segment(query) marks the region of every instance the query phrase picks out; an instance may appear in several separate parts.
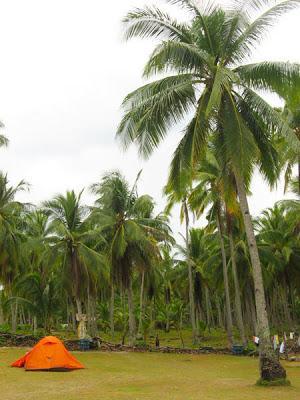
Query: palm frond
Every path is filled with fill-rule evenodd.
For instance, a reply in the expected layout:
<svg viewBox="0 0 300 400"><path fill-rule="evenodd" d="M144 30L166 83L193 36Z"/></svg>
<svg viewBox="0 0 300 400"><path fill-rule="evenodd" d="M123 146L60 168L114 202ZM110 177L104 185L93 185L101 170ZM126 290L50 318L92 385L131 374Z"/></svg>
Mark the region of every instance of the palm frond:
<svg viewBox="0 0 300 400"><path fill-rule="evenodd" d="M168 186L172 187L181 193L182 189L182 186L185 186L187 181L191 178L191 171L195 163L204 151L210 131L210 122L206 115L206 111L210 96L210 94L207 90L199 99L197 111L195 116L185 129L183 137L175 151L171 162L168 180Z"/></svg>
<svg viewBox="0 0 300 400"><path fill-rule="evenodd" d="M164 72L165 73L175 71L180 74L189 73L197 74L198 76L194 78L199 80L205 76L205 69L213 69L214 62L213 58L204 50L201 49L194 44L170 41L164 41L156 47L146 65L144 71L144 77L149 78L151 75Z"/></svg>
<svg viewBox="0 0 300 400"><path fill-rule="evenodd" d="M127 96L123 102L123 106L125 113L117 131L117 136L126 148L132 143L136 143L139 149L140 154L147 158L166 136L169 127L183 118L195 105L195 94L192 77L189 73L185 75L171 76L149 84L142 87Z"/></svg>
<svg viewBox="0 0 300 400"><path fill-rule="evenodd" d="M276 93L282 96L292 87L297 92L300 88L300 64L281 62L261 62L263 63L250 64L238 67L235 71L240 77L243 82L256 90L268 90Z"/></svg>
<svg viewBox="0 0 300 400"><path fill-rule="evenodd" d="M299 0L285 0L275 5L266 11L246 28L236 40L232 47L232 55L231 60L240 60L251 54L253 48L255 48L260 42L267 30L276 23L278 17L282 15L287 12L292 10L299 6L300 2ZM253 7L259 8L264 5L262 1L257 1L255 0L251 2Z"/></svg>
<svg viewBox="0 0 300 400"><path fill-rule="evenodd" d="M123 20L123 22L125 29L125 39L127 40L134 37L147 38L151 37L178 40L189 43L191 42L191 37L189 27L185 24L180 23L170 17L167 13L162 11L158 8L153 6L154 7L137 8L127 14Z"/></svg>
<svg viewBox="0 0 300 400"><path fill-rule="evenodd" d="M244 87L244 91L242 97L243 100L250 110L254 112L259 115L264 122L266 128L268 129L269 135L275 132L286 139L290 146L295 149L300 149L300 143L293 129L292 129L284 118L260 96L249 88Z"/></svg>
<svg viewBox="0 0 300 400"><path fill-rule="evenodd" d="M236 102L229 91L223 101L222 114L220 115L223 131L219 134L223 135L226 152L233 165L233 168L242 172L244 176L252 170L251 165L253 165L257 156L257 147L252 133L247 126L240 113Z"/></svg>

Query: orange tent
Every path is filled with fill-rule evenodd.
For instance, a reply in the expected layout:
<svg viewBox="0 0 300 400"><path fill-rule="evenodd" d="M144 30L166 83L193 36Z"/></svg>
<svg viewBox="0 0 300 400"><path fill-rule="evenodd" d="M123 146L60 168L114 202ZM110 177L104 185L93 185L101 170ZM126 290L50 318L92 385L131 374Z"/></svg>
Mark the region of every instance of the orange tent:
<svg viewBox="0 0 300 400"><path fill-rule="evenodd" d="M33 348L33 349L12 364L10 365L13 367L25 367L26 370L68 370L81 369L85 367L75 359L67 350L63 344L58 338L51 336L47 336L39 341Z"/></svg>

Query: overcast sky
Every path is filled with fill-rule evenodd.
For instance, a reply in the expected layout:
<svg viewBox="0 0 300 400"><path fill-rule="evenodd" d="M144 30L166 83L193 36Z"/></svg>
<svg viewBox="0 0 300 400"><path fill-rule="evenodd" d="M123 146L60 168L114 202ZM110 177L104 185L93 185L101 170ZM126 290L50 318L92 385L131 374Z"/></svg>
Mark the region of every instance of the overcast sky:
<svg viewBox="0 0 300 400"><path fill-rule="evenodd" d="M115 133L120 117L120 105L124 96L142 83L141 70L154 43L135 40L128 43L122 41L120 18L134 6L143 6L146 2L142 0L119 0L111 1L89 0L0 0L0 40L1 46L0 81L0 119L6 126L3 133L10 139L9 149L1 149L0 168L7 173L12 183L24 179L32 185L30 193L21 195L23 200L37 203L67 189L79 190L97 181L105 170L120 169L132 183L140 168L144 168L139 185L139 194L148 193L154 197L159 207L164 207L161 192L166 179L170 157L180 136L180 129L175 127L159 150L146 162L139 160L134 147L124 154L115 140ZM270 32L269 36L260 47L253 60L280 60L300 62L299 40L300 36L300 9L282 18ZM282 185L272 194L258 177L253 184L253 195L250 202L253 213L257 214L264 208L269 206L282 197ZM277 99L271 97L270 101L275 105L279 104ZM177 231L180 225L174 220L173 227ZM86 193L85 201L91 202L92 198Z"/></svg>

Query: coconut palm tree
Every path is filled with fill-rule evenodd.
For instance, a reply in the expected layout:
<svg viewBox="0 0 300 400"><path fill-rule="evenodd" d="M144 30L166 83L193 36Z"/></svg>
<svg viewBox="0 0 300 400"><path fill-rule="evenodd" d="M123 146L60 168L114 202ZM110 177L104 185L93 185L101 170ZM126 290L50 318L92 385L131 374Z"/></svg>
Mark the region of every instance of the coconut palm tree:
<svg viewBox="0 0 300 400"><path fill-rule="evenodd" d="M232 321L228 275L228 265L224 239L225 229L224 227L226 219L226 229L228 234L230 255L235 291L235 304L238 326L243 344L247 344L242 315L241 299L235 255L235 248L233 234L234 223L239 217L239 210L233 177L230 169L221 167L211 150L201 162L200 160L199 167L195 175L195 185L189 199L190 205L198 217L201 216L207 207L211 205L210 215L215 218L219 236L222 256L224 287L225 291L228 339L231 346L233 340L232 327Z"/></svg>
<svg viewBox="0 0 300 400"><path fill-rule="evenodd" d="M20 275L16 281L16 290L15 301L27 308L33 313L33 327L35 334L39 321L43 321L45 330L49 331L51 325L52 311L54 303L52 300L56 293L54 293L53 286L54 279L52 271L52 266L49 259L50 255L50 249L48 241L48 235L50 234L49 225L49 215L42 210L34 208L27 211L22 217L20 221L22 235L22 239L20 254L20 264L22 264L22 270Z"/></svg>
<svg viewBox="0 0 300 400"><path fill-rule="evenodd" d="M131 345L134 343L136 335L136 322L134 314L134 304L132 284L133 275L134 271L138 270L146 272L151 269L160 256L157 242L170 239L170 230L164 218L152 216L153 205L149 198L144 196L138 197L136 190L136 184L139 176L131 189L123 176L118 171L108 173L103 176L100 182L91 186L92 192L97 196L96 205L94 209L94 217L97 219L102 232L109 244L109 256L111 268L111 285L112 291L111 300L112 306L114 299L114 287L117 282L127 293L129 317L129 340Z"/></svg>
<svg viewBox="0 0 300 400"><path fill-rule="evenodd" d="M188 251L183 247L178 245L179 253L185 257L187 263L193 267L193 288L198 326L199 330L199 325L203 316L203 309L202 305L205 299L206 308L206 321L207 327L210 327L211 319L211 304L210 293L209 270L211 267L211 252L212 248L215 243L213 235L207 228L201 229L191 228L189 231L189 247ZM186 259L188 255L189 259Z"/></svg>
<svg viewBox="0 0 300 400"><path fill-rule="evenodd" d="M256 226L258 233L259 250L265 267L264 270L265 274L270 276L265 281L269 280L269 292L274 293L273 297L269 295L270 298L269 303L272 308L272 314L281 315L281 320L277 321L278 326L282 320L285 322L285 326L289 329L293 329L294 323L292 320L292 307L295 303L294 294L296 285L294 285L295 277L297 274L297 267L295 268L293 261L294 256L297 251L297 245L298 239L287 215L287 209L284 202L273 205L274 207L265 210L256 222Z"/></svg>
<svg viewBox="0 0 300 400"><path fill-rule="evenodd" d="M13 286L15 279L19 273L19 268L21 241L21 231L19 225L20 217L24 209L25 205L15 199L19 192L26 190L28 186L24 181L20 181L16 186L10 186L7 175L0 172L0 280L8 297L13 296ZM11 304L11 321L12 331L15 332L17 325L17 319L18 303L14 304ZM2 308L1 303L0 308Z"/></svg>
<svg viewBox="0 0 300 400"><path fill-rule="evenodd" d="M162 258L159 266L160 278L160 283L162 288L163 298L163 304L165 305L166 323L165 331L168 332L170 331L170 306L172 298L173 292L172 277L174 273L174 267L175 261L170 252L169 246L164 245L161 250Z"/></svg>
<svg viewBox="0 0 300 400"><path fill-rule="evenodd" d="M169 178L175 186L179 186L182 169L192 169L205 149L208 139L215 135L218 152L224 158L224 165L230 164L234 175L252 263L260 341L260 366L261 378L269 381L285 378L286 373L277 360L272 349L260 261L248 204L246 189L255 164L270 182L274 183L278 176L277 156L270 137L274 130L287 137L292 146L299 146L298 140L286 122L256 91L260 89L278 92L290 86L300 87L300 66L281 62L268 62L247 64L249 57L268 29L279 16L299 5L299 0L282 1L267 9L268 0L232 1L227 9L209 2L199 3L192 0L168 0L173 4L178 4L190 13L191 19L185 23L178 22L156 7L132 10L124 19L126 38L139 37L149 37L161 39L145 66L144 76L149 77L160 72L168 75L139 88L128 95L123 102L124 115L118 129L118 136L125 146L136 143L142 156L148 157L160 144L173 124L193 113L173 157ZM252 17L260 12L257 18Z"/></svg>
<svg viewBox="0 0 300 400"><path fill-rule="evenodd" d="M167 202L166 211L168 214L176 203L181 203L180 216L180 222L185 222L185 234L186 258L188 270L189 284L189 304L191 327L192 325L193 342L197 343L198 339L196 323L195 305L194 298L194 283L193 270L192 266L190 262L189 249L190 248L189 241L189 227L190 219L187 200L190 188L191 188L191 177L186 173L184 179L182 178L180 187L174 187L171 182L165 187L164 191L167 196Z"/></svg>
<svg viewBox="0 0 300 400"><path fill-rule="evenodd" d="M46 276L42 276L36 272L32 272L18 278L15 284L16 296L14 296L9 299L9 303L13 304L17 304L30 312L34 316L33 321L33 331L35 335L37 333L38 323L42 323L45 332L50 334L53 323L53 318L59 307L59 291L57 288L59 281L55 275L56 274L50 273Z"/></svg>
<svg viewBox="0 0 300 400"><path fill-rule="evenodd" d="M84 312L83 304L87 310L87 297L99 280L106 280L106 266L105 257L97 252L94 248L100 242L104 240L99 230L90 228L87 218L89 212L88 208L82 205L81 200L82 190L77 196L74 191L69 191L64 195L57 195L51 200L44 203L45 211L50 217L50 222L49 231L51 232L48 238L51 247L52 259L60 261L65 288L71 297L72 301L75 300L78 315Z"/></svg>

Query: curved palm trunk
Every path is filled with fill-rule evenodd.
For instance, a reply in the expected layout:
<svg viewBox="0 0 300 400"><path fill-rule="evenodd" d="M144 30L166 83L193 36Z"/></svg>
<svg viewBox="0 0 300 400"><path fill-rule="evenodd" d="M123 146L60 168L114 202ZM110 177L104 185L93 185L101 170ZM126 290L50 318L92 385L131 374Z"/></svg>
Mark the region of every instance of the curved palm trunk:
<svg viewBox="0 0 300 400"><path fill-rule="evenodd" d="M191 264L189 260L189 218L187 206L186 202L184 199L183 204L186 227L186 248L187 256L188 268L189 290L189 301L190 315L190 319L192 327L193 342L197 344L197 332L195 314L194 293L193 277Z"/></svg>
<svg viewBox="0 0 300 400"><path fill-rule="evenodd" d="M136 333L136 323L134 313L133 293L132 286L132 284L131 277L128 284L127 292L128 298L128 303L129 323L129 345L132 346L134 345Z"/></svg>
<svg viewBox="0 0 300 400"><path fill-rule="evenodd" d="M226 317L226 326L229 345L231 348L233 344L233 332L232 334L233 329L232 316L231 312L230 299L229 287L228 278L228 271L226 257L224 242L223 235L223 231L221 226L221 222L220 209L218 209L217 212L217 224L220 242L221 251L222 259L223 273L224 285L225 295Z"/></svg>
<svg viewBox="0 0 300 400"><path fill-rule="evenodd" d="M255 292L255 299L257 315L257 323L258 333L260 340L260 375L262 380L271 381L286 378L286 372L279 362L276 356L271 343L268 317L266 307L266 303L261 265L255 235L248 204L244 181L242 176L235 170L235 177L240 205L243 217L247 239L252 267Z"/></svg>
<svg viewBox="0 0 300 400"><path fill-rule="evenodd" d="M244 325L242 312L241 299L240 287L238 278L236 260L234 244L233 236L230 228L229 233L230 250L231 256L232 270L233 274L235 293L235 303L237 319L237 322L241 338L243 345L246 346L247 344L247 338L246 338Z"/></svg>

